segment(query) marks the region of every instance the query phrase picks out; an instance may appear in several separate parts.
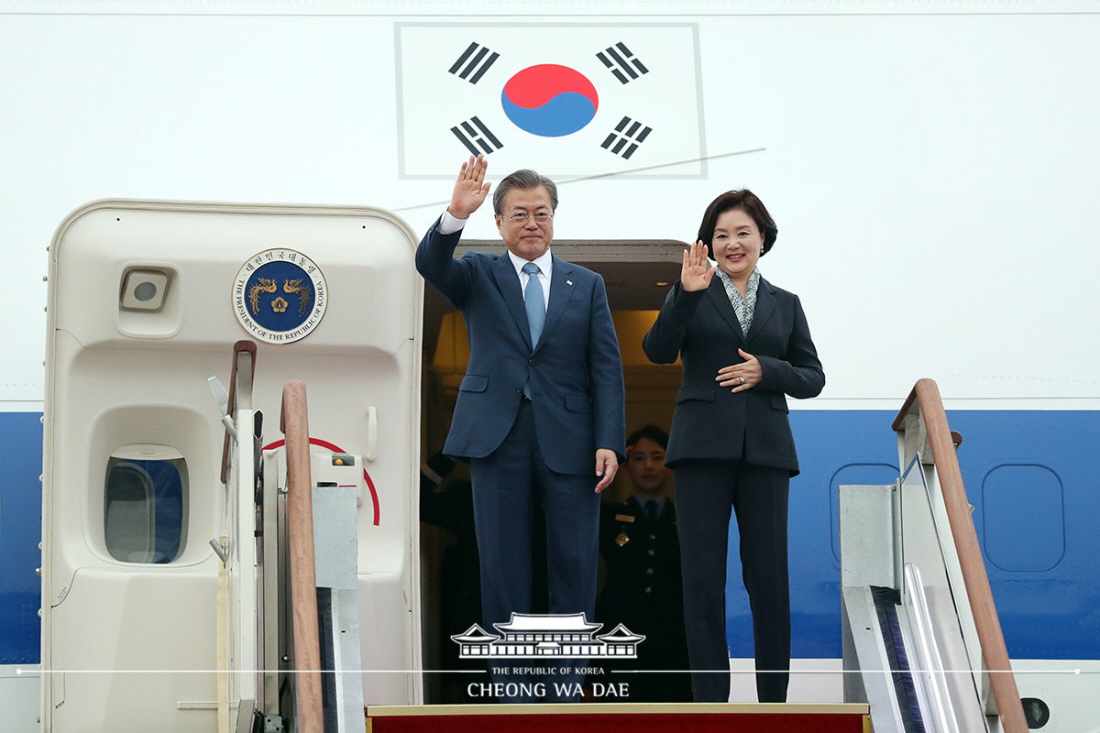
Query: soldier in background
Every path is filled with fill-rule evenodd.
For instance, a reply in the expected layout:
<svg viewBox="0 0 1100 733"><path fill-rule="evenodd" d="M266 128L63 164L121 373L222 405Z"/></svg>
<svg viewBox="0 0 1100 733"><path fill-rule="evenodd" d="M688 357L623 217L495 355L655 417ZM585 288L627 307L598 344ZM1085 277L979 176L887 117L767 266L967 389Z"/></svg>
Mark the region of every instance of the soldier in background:
<svg viewBox="0 0 1100 733"><path fill-rule="evenodd" d="M665 487L672 470L663 465L669 435L656 425L646 425L627 438L626 469L632 483L632 494L624 503L604 503L601 514L600 550L607 567L606 582L597 603L597 620L603 624L602 633L610 632L619 624L647 638L638 646L637 659L600 662L605 671L621 669L642 670L663 670L636 674L607 674L598 681L629 684L629 697L617 701L646 702L690 702L692 697L685 636L679 542L677 535L675 506Z"/></svg>

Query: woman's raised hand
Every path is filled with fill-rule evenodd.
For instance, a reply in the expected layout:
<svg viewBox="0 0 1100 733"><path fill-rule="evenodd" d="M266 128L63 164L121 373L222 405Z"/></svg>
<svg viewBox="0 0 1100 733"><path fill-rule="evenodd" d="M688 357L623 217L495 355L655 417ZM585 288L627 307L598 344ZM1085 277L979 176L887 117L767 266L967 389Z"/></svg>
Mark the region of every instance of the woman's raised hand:
<svg viewBox="0 0 1100 733"><path fill-rule="evenodd" d="M681 276L681 283L684 291L696 291L705 289L709 286L718 266L711 266L707 257L707 249L701 240L691 245L683 254L683 262Z"/></svg>

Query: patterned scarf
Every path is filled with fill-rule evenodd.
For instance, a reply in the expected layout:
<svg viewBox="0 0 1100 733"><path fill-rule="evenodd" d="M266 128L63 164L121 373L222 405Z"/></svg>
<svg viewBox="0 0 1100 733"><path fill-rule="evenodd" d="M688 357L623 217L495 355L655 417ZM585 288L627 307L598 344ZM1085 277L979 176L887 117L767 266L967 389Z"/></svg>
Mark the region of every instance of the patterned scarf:
<svg viewBox="0 0 1100 733"><path fill-rule="evenodd" d="M754 269L749 279L746 291L746 296L743 297L737 287L723 270L719 269L717 273L721 279L729 300L735 311L738 320L741 326L743 334L747 337L753 321L757 297L758 285L761 277L758 269Z"/></svg>

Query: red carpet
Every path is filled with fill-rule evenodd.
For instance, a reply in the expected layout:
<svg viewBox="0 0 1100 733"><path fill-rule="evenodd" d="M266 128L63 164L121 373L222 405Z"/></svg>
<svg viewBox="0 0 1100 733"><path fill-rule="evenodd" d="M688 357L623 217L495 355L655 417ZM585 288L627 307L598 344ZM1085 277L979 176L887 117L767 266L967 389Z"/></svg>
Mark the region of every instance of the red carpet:
<svg viewBox="0 0 1100 733"><path fill-rule="evenodd" d="M492 706L434 706L372 707L368 712L367 733L443 733L473 731L480 733L560 733L564 732L625 733L673 732L678 733L707 733L711 731L726 733L756 732L777 733L862 733L870 728L867 705L704 705L574 704L570 705Z"/></svg>

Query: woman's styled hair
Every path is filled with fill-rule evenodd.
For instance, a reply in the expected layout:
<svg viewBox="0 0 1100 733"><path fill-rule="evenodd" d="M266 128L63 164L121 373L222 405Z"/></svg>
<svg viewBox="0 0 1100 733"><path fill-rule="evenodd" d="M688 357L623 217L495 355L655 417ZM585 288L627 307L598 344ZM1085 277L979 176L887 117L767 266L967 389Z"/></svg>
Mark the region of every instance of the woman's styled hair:
<svg viewBox="0 0 1100 733"><path fill-rule="evenodd" d="M748 189L739 189L725 192L712 201L705 212L698 232L697 241L701 241L707 246L709 256L713 257L711 243L719 216L729 210L742 209L753 219L764 238L762 254L769 252L777 237L778 230L774 221L760 199Z"/></svg>

